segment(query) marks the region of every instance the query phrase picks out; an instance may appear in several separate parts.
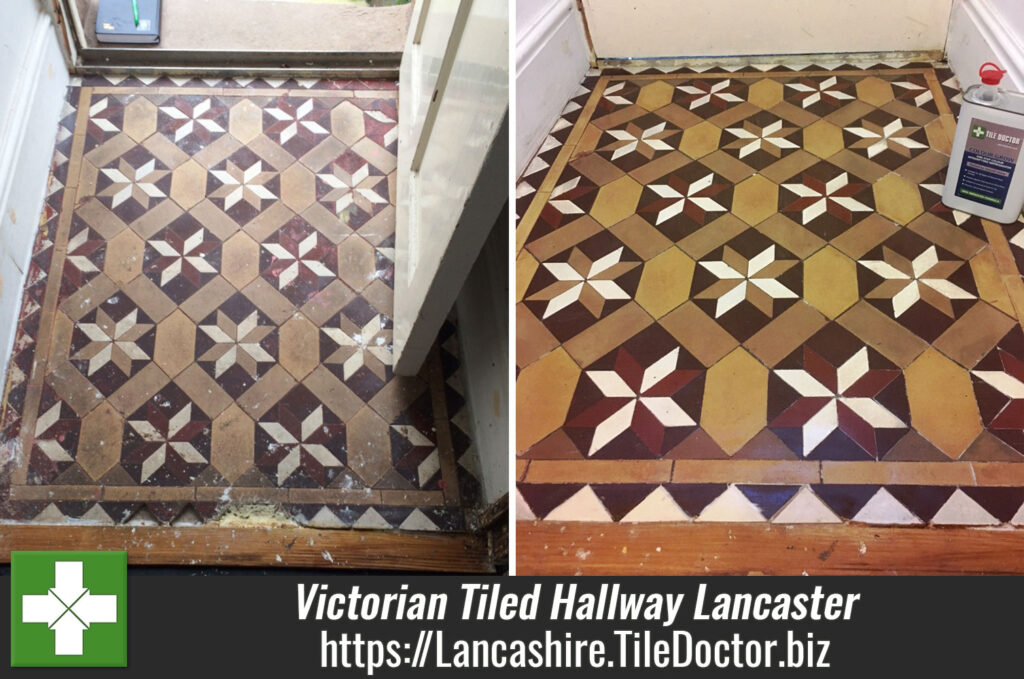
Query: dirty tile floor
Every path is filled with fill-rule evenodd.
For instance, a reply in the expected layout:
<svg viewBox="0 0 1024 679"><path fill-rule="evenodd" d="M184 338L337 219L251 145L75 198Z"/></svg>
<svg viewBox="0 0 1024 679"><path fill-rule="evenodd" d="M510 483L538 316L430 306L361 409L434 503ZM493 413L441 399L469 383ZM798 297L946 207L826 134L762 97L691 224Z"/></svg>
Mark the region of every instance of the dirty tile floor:
<svg viewBox="0 0 1024 679"><path fill-rule="evenodd" d="M463 507L471 502L476 486L460 377L456 327L448 323L419 378L396 378L391 367L397 86L383 81L152 80L89 78L70 88L59 133L47 204L35 245L0 422L0 448L4 454L0 519L49 523L195 523L271 505L306 526L455 531L465 529Z"/></svg>
<svg viewBox="0 0 1024 679"><path fill-rule="evenodd" d="M1024 222L1005 227L948 209L939 202L960 98L956 80L941 64L848 65L691 70L610 70L588 76L517 186L517 470L517 517L552 521L858 523L893 525L1024 525Z"/></svg>

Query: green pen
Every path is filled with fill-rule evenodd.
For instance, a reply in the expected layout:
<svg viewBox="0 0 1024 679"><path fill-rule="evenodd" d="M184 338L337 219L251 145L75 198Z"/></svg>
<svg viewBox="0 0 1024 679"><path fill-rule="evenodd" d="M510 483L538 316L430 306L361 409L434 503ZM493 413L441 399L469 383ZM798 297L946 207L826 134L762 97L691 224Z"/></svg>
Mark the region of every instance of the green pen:
<svg viewBox="0 0 1024 679"><path fill-rule="evenodd" d="M138 0L132 0L132 6L134 22L135 26L138 27L140 22Z"/></svg>

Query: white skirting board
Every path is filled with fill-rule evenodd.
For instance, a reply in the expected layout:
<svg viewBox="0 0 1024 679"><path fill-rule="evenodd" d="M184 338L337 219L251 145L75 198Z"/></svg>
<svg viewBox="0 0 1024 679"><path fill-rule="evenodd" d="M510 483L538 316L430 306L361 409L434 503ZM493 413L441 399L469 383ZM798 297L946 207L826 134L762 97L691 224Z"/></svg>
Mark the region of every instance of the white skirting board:
<svg viewBox="0 0 1024 679"><path fill-rule="evenodd" d="M19 49L16 58L0 62L4 82L13 83L5 99L9 104L0 110L0 389L5 384L25 277L44 201L60 115L69 80L69 74L50 18L37 9L35 13L13 14L28 25L0 25L0 38L6 48L18 37Z"/></svg>
<svg viewBox="0 0 1024 679"><path fill-rule="evenodd" d="M516 35L516 84L517 100L516 123L516 177L520 176L554 125L568 100L573 96L589 67L590 58L581 18L573 0L518 0Z"/></svg>
<svg viewBox="0 0 1024 679"><path fill-rule="evenodd" d="M1019 14L1019 8L1011 6L1020 0L957 0L952 12L946 48L948 63L957 76L962 88L979 82L978 71L980 65L991 60L1008 71L1002 83L1005 88L1024 92L1024 23L1005 14L1007 7Z"/></svg>

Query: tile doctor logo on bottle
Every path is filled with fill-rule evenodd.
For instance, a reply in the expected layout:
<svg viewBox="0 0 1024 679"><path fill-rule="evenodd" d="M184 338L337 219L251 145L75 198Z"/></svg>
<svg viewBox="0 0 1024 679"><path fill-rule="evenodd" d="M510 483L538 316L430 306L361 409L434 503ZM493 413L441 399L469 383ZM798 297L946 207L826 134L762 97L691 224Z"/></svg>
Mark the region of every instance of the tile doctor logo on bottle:
<svg viewBox="0 0 1024 679"><path fill-rule="evenodd" d="M16 552L12 553L11 616L11 667L127 667L127 552L68 552L56 551Z"/></svg>

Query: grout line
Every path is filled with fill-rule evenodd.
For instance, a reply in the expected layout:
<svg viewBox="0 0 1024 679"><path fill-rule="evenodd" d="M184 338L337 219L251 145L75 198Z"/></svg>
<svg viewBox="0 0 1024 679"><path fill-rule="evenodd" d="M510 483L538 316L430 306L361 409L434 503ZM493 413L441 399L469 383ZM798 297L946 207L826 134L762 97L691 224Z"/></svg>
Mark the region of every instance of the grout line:
<svg viewBox="0 0 1024 679"><path fill-rule="evenodd" d="M458 506L460 499L460 492L457 465L454 456L454 447L450 427L450 413L448 412L443 371L440 356L440 346L435 344L427 359L428 379L437 437L437 444L444 490L445 504L451 506Z"/></svg>
<svg viewBox="0 0 1024 679"><path fill-rule="evenodd" d="M928 84L940 116L948 114L952 116L952 111L949 105L943 89L935 73L934 69L928 69L923 74L925 79Z"/></svg>

